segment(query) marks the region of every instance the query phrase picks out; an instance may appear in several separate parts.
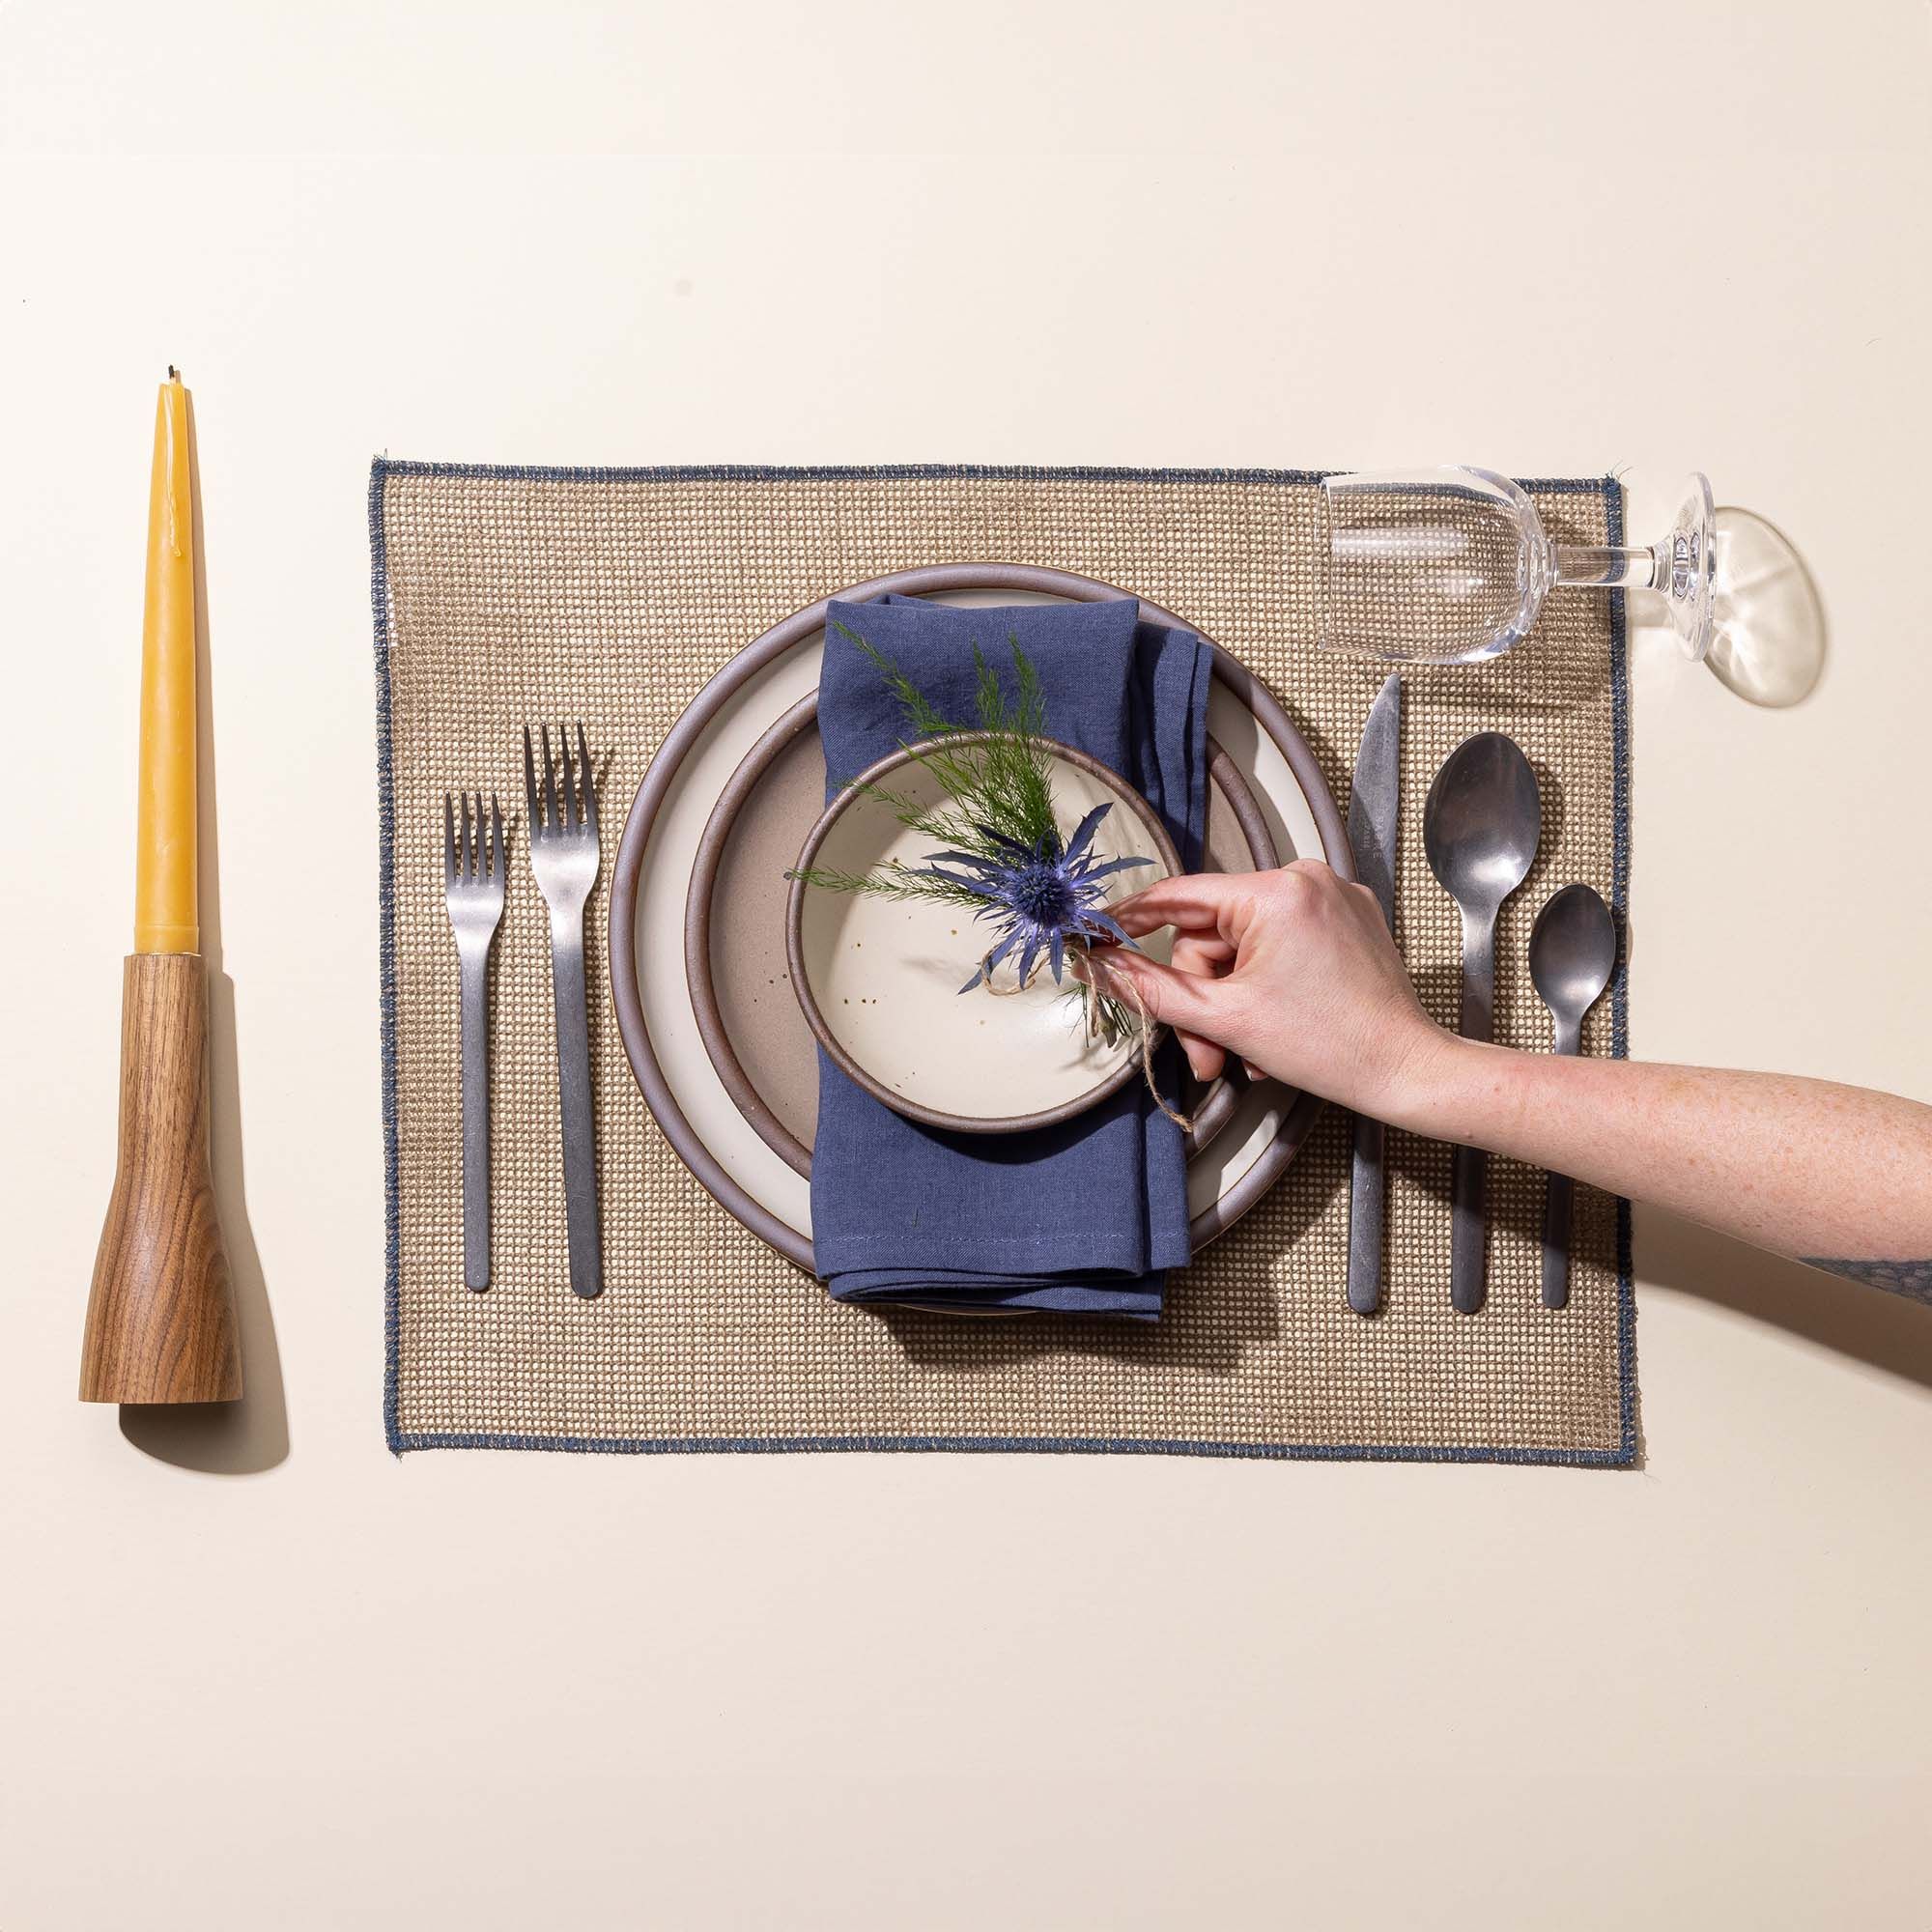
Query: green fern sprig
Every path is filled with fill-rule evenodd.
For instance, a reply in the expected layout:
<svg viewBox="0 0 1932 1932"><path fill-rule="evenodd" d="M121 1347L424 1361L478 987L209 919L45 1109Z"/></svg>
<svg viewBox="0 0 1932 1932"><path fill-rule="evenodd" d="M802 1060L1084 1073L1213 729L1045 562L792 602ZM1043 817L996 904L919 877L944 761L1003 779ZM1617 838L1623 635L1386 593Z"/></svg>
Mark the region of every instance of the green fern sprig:
<svg viewBox="0 0 1932 1932"><path fill-rule="evenodd" d="M956 849L996 857L999 847L987 827L1029 845L1056 832L1050 756L1040 742L1045 733L1046 710L1037 671L1010 633L1014 692L1011 700L977 642L974 647L976 725L944 716L889 655L841 622L833 629L866 654L898 700L908 728L899 745L934 779L949 803L928 807L885 786L864 785L863 793L887 806L907 826ZM971 746L948 746L947 740L977 729L987 736Z"/></svg>
<svg viewBox="0 0 1932 1932"><path fill-rule="evenodd" d="M982 897L963 887L945 885L923 872L895 862L871 873L858 874L818 867L788 871L785 877L815 887L845 894L863 894L897 901L927 900L959 905L977 911L984 904Z"/></svg>

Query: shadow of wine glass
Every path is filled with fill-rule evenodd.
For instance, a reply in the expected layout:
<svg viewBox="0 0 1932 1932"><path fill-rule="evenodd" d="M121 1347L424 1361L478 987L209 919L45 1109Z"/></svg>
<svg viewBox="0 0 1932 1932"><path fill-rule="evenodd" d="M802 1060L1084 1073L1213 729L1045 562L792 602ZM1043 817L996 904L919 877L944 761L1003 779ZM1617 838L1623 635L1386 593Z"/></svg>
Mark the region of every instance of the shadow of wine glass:
<svg viewBox="0 0 1932 1932"><path fill-rule="evenodd" d="M213 1474L251 1474L277 1466L289 1454L288 1417L274 1323L245 1199L235 986L222 965L217 792L200 479L190 413L190 477L196 543L195 573L196 611L198 809L201 941L207 976L212 1171L218 1217L228 1256L237 1319L244 1395L235 1403L121 1406L120 1426L125 1439L158 1461Z"/></svg>
<svg viewBox="0 0 1932 1932"><path fill-rule="evenodd" d="M1820 681L1827 654L1828 631L1822 600L1811 574L1791 540L1767 519L1747 509L1727 505L1716 510L1715 634L1706 663L1713 674L1733 693L1755 706L1782 709L1804 701Z"/></svg>

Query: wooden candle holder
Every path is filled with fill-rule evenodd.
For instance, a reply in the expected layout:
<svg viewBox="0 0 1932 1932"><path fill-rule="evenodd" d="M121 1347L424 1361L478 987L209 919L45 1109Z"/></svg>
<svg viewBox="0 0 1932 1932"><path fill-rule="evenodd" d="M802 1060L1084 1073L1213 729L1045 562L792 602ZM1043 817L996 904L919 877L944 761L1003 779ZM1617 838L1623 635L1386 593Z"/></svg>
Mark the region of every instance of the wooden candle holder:
<svg viewBox="0 0 1932 1932"><path fill-rule="evenodd" d="M83 1401L146 1404L235 1401L242 1395L235 1306L210 1170L205 966L193 953L140 953L125 960L117 1169L94 1272L84 1341L79 1395Z"/></svg>

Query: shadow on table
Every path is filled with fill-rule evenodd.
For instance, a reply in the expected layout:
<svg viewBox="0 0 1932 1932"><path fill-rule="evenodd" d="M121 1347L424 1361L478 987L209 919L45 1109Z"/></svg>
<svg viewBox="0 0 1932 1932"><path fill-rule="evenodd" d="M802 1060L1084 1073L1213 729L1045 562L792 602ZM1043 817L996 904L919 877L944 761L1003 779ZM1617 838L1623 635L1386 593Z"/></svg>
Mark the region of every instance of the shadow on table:
<svg viewBox="0 0 1932 1932"><path fill-rule="evenodd" d="M1265 1259L1274 1248L1295 1244L1348 1184L1346 1116L1332 1107L1319 1114L1296 1159L1298 1176L1321 1175L1321 1186L1280 1190L1291 1209L1287 1224L1259 1216L1236 1225L1216 1241L1214 1253L1236 1258L1211 1285L1194 1266L1171 1273L1165 1316L1157 1324L1053 1316L986 1316L963 1324L958 1317L894 1308L879 1311L909 1361L972 1373L996 1373L1043 1356L1120 1361L1142 1369L1173 1361L1216 1376L1236 1375L1248 1349L1277 1337L1280 1319Z"/></svg>
<svg viewBox="0 0 1932 1932"><path fill-rule="evenodd" d="M1923 1386L1932 1387L1932 1312L1913 1301L1762 1251L1664 1210L1639 1208L1635 1256L1639 1281L1639 1357L1641 1361L1641 1306L1644 1287L1655 1286L1689 1294L1783 1328L1806 1340Z"/></svg>
<svg viewBox="0 0 1932 1932"><path fill-rule="evenodd" d="M158 1461L213 1474L250 1474L275 1467L289 1455L289 1429L277 1341L265 1277L249 1220L245 1195L235 987L222 966L217 793L205 572L205 536L198 468L190 441L194 528L203 535L196 557L199 805L201 931L208 984L211 1159L217 1210L231 1268L244 1393L235 1404L122 1405L119 1425L127 1440Z"/></svg>
<svg viewBox="0 0 1932 1932"><path fill-rule="evenodd" d="M1736 696L1760 708L1787 708L1808 698L1822 676L1829 648L1829 627L1821 595L1808 567L1789 537L1767 518L1741 506L1726 505L1717 508L1714 554L1718 557L1717 630L1706 663L1711 672Z"/></svg>

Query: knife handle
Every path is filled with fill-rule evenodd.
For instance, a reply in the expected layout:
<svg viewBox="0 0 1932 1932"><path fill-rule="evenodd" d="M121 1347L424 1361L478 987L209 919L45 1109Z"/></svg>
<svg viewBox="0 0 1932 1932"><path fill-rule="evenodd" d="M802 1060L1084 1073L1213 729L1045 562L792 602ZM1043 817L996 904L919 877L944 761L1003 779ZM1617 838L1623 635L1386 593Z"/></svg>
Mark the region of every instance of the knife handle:
<svg viewBox="0 0 1932 1932"><path fill-rule="evenodd" d="M1377 1313L1381 1303L1385 1211L1385 1127L1381 1122L1357 1113L1354 1117L1349 1259L1347 1284L1349 1306L1358 1315L1368 1316Z"/></svg>

